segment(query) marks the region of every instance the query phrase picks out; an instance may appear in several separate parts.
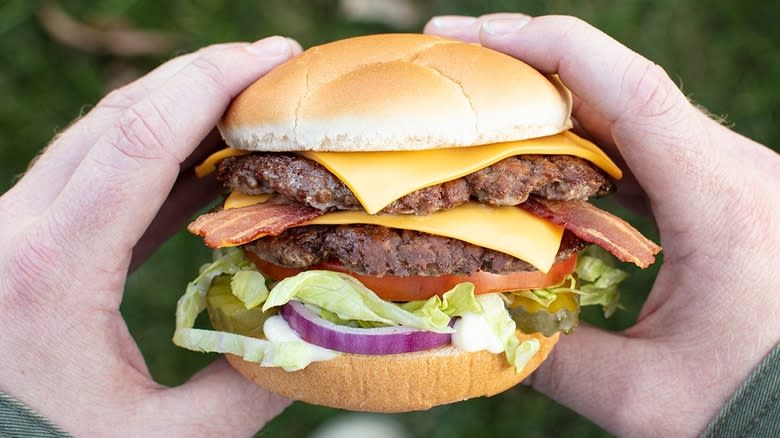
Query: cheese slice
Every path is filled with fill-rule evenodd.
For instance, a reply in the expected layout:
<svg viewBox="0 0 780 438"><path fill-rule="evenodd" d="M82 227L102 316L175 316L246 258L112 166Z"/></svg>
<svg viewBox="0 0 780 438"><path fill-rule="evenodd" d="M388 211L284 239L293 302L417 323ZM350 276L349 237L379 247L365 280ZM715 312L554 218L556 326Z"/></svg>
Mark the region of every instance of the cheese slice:
<svg viewBox="0 0 780 438"><path fill-rule="evenodd" d="M300 225L325 224L329 225L352 224L369 224L401 229L418 231L459 240L508 254L525 261L546 274L555 261L564 229L560 226L533 215L520 208L512 206L491 207L474 202L470 202L452 209L440 211L425 216L409 215L371 215L361 211L341 211L326 214Z"/></svg>
<svg viewBox="0 0 780 438"><path fill-rule="evenodd" d="M419 189L452 180L480 170L508 157L524 154L571 155L586 159L616 179L622 178L622 172L610 158L594 144L568 131L556 135L520 141L506 142L479 146L416 151L348 152L301 152L304 156L320 163L348 186L368 213L375 214L395 200Z"/></svg>
<svg viewBox="0 0 780 438"><path fill-rule="evenodd" d="M244 194L234 190L225 200L223 206L224 209L230 209L239 208L265 202L272 196L270 194L252 195Z"/></svg>
<svg viewBox="0 0 780 438"><path fill-rule="evenodd" d="M251 152L228 147L212 154L199 165L195 167L195 173L197 177L201 178L212 173L216 170L216 166L219 161L232 156L239 156L248 154Z"/></svg>
<svg viewBox="0 0 780 438"><path fill-rule="evenodd" d="M401 229L413 230L460 240L507 254L525 261L543 272L548 272L555 260L560 244L563 231L563 227L531 214L520 208L512 206L492 207L474 202L470 202L452 209L440 211L425 216L409 215L371 215L361 211L341 211L329 213L299 225L316 225L369 224ZM224 209L237 208L264 202L268 199L268 195L246 195L233 193L229 196L224 205Z"/></svg>

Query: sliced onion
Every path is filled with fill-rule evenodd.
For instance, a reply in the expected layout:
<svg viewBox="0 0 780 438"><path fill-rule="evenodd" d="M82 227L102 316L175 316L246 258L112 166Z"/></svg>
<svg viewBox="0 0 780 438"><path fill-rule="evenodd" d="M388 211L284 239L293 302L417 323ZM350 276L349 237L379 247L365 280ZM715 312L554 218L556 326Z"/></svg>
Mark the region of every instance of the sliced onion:
<svg viewBox="0 0 780 438"><path fill-rule="evenodd" d="M342 352L358 354L377 355L394 354L426 350L449 344L451 340L451 334L434 332L403 327L357 328L343 326L333 323L322 318L313 310L301 303L293 300L281 307L281 314L287 322L300 336L304 341L323 347Z"/></svg>

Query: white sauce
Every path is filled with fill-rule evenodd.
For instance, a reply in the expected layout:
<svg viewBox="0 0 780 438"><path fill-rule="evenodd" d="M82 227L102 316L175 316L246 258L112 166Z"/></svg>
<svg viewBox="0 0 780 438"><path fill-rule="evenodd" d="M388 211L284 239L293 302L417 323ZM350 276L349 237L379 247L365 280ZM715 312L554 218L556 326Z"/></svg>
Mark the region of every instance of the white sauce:
<svg viewBox="0 0 780 438"><path fill-rule="evenodd" d="M267 318L263 326L263 333L268 340L272 342L279 342L302 341L302 340L298 335L280 315L275 315Z"/></svg>
<svg viewBox="0 0 780 438"><path fill-rule="evenodd" d="M304 344L308 347L306 350L308 362L322 361L331 359L337 356L338 352L309 343L305 341L293 330L282 316L278 315L274 315L266 319L263 328L264 336L270 341L275 343L290 342L299 342Z"/></svg>
<svg viewBox="0 0 780 438"><path fill-rule="evenodd" d="M482 314L468 312L458 319L454 325L455 332L452 336L452 344L463 351L472 352L486 350L492 353L497 354L503 352L505 348L503 344L490 328L488 323L484 318Z"/></svg>

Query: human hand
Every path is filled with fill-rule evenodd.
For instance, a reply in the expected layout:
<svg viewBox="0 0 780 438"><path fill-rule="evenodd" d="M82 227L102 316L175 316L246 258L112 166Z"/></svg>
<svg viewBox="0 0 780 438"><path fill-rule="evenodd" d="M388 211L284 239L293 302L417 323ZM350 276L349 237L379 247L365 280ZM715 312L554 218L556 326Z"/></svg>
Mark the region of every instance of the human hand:
<svg viewBox="0 0 780 438"><path fill-rule="evenodd" d="M603 33L577 18L552 16L533 18L520 14L493 14L481 17L436 17L426 25L425 32L479 43L514 56L547 73L557 73L575 96L574 114L578 128L625 164L632 174L619 188L622 198L634 206L647 206L654 215L666 256L657 279L635 325L620 333L611 333L583 325L573 335L563 338L544 365L533 375L530 384L543 393L586 416L616 435L681 436L699 434L751 371L780 340L780 294L773 290L780 251L780 155L718 124L692 105L659 66L635 53Z"/></svg>
<svg viewBox="0 0 780 438"><path fill-rule="evenodd" d="M0 387L74 435L105 436L127 435L131 436L250 435L285 408L289 402L247 382L221 358L176 389L154 383L118 309L131 262L135 267L164 239L216 194L216 187L188 176L192 165L219 146L219 136L212 131L233 96L275 66L302 50L296 42L280 37L270 37L251 44L243 43L215 45L171 60L135 82L109 94L91 111L56 138L18 183L0 198L0 326L3 332L0 338Z"/></svg>

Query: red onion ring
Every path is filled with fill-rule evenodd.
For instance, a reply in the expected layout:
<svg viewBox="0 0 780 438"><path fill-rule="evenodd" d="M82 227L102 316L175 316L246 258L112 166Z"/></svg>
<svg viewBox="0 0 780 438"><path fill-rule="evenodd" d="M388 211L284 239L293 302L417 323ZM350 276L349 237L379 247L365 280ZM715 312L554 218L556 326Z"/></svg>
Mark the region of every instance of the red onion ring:
<svg viewBox="0 0 780 438"><path fill-rule="evenodd" d="M281 314L287 322L300 336L304 341L326 348L347 353L374 355L380 355L404 353L431 349L451 343L451 334L428 331L396 326L375 328L354 328L335 324L322 318L313 310L298 301L290 301L281 307Z"/></svg>

